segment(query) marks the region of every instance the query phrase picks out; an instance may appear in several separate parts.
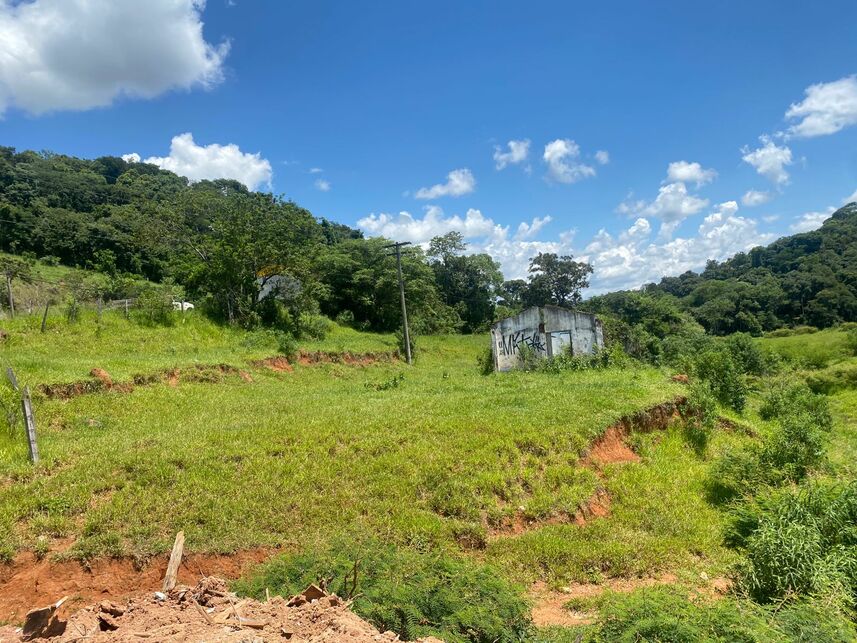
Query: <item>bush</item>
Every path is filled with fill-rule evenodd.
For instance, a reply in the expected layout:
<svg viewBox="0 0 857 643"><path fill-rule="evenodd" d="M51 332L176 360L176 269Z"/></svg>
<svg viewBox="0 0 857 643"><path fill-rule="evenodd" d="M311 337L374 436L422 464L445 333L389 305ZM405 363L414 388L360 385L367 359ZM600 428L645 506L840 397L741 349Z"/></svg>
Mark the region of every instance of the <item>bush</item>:
<svg viewBox="0 0 857 643"><path fill-rule="evenodd" d="M712 392L720 403L738 412L742 412L746 402L747 388L742 376L728 351L721 349L704 351L697 357L694 367L695 374L710 385Z"/></svg>
<svg viewBox="0 0 857 643"><path fill-rule="evenodd" d="M529 608L522 590L506 581L491 567L441 552L419 552L370 540L359 544L338 542L331 547L278 557L266 564L251 578L237 582L233 588L240 593L264 599L266 588L285 597L300 592L311 583L327 581L327 589L345 598L355 597L353 608L356 613L371 622L382 631L391 629L406 640L433 635L449 642L507 642L523 640L531 629Z"/></svg>
<svg viewBox="0 0 857 643"><path fill-rule="evenodd" d="M489 346L481 350L478 354L476 360L479 371L482 375L489 375L493 373L495 368L493 352L492 348Z"/></svg>
<svg viewBox="0 0 857 643"><path fill-rule="evenodd" d="M532 367L527 370L536 370L546 372L557 373L565 371L575 371L606 368L614 366L625 366L628 362L628 358L620 345L615 344L609 348L600 350L588 355L573 355L569 352L546 358L540 358L535 354Z"/></svg>
<svg viewBox="0 0 857 643"><path fill-rule="evenodd" d="M833 366L825 370L808 375L806 379L807 384L811 390L817 393L830 394L843 390L857 388L857 364L849 363L841 363Z"/></svg>
<svg viewBox="0 0 857 643"><path fill-rule="evenodd" d="M405 360L407 356L404 334L403 330L397 330L395 334L396 344L400 359ZM409 329L409 335L411 355L412 361L416 361L417 353L417 345L415 332Z"/></svg>
<svg viewBox="0 0 857 643"><path fill-rule="evenodd" d="M708 384L701 382L694 382L691 386L685 403L681 406L680 411L685 425L684 434L687 441L699 455L703 455L707 448L708 443L715 429L717 418L717 401Z"/></svg>
<svg viewBox="0 0 857 643"><path fill-rule="evenodd" d="M578 635L537 640L550 641L625 642L648 641L694 643L698 641L764 643L771 641L788 641L812 643L842 643L854 641L857 633L853 624L836 610L802 601L794 601L778 609L765 607L744 599L728 598L712 601L691 600L678 589L670 587L655 587L636 591L628 594L608 594L603 603L600 616L593 629L586 636Z"/></svg>
<svg viewBox="0 0 857 643"><path fill-rule="evenodd" d="M147 288L141 292L134 304L132 311L132 318L138 323L145 326L172 326L175 322L175 313L170 295L154 288Z"/></svg>
<svg viewBox="0 0 857 643"><path fill-rule="evenodd" d="M824 396L816 394L806 385L799 383L777 382L763 396L759 412L761 417L766 420L776 419L781 420L793 415L805 413L811 415L816 426L826 432L832 430L832 418L828 401Z"/></svg>
<svg viewBox="0 0 857 643"><path fill-rule="evenodd" d="M736 333L725 339L725 344L735 366L742 372L746 374L759 375L763 375L767 373L768 364L765 356L758 344L749 334L743 333Z"/></svg>
<svg viewBox="0 0 857 643"><path fill-rule="evenodd" d="M292 359L298 351L298 344L293 335L287 332L280 331L276 333L276 337L278 352L288 359Z"/></svg>
<svg viewBox="0 0 857 643"><path fill-rule="evenodd" d="M306 337L318 341L323 340L331 330L332 324L328 318L321 315L306 313L301 313L299 317L299 329L301 337Z"/></svg>
<svg viewBox="0 0 857 643"><path fill-rule="evenodd" d="M814 482L800 488L768 493L739 512L733 524L733 544L744 547L747 558L738 568L739 587L756 600L765 602L797 596L825 596L830 603L844 607L853 607L857 598L857 531L853 528L857 521L857 483L842 484Z"/></svg>

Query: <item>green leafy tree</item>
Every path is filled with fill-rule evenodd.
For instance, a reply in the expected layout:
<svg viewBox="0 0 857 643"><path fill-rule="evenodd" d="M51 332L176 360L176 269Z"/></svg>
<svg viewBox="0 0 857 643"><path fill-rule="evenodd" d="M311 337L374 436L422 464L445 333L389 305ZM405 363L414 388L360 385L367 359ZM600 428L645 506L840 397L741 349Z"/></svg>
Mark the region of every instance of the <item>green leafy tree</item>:
<svg viewBox="0 0 857 643"><path fill-rule="evenodd" d="M591 264L575 261L571 255L559 256L554 253L540 253L531 259L529 267L529 280L528 287L522 298L524 305L528 306L550 304L558 306L569 306L577 304L582 300L581 291L589 286L589 276L593 271Z"/></svg>

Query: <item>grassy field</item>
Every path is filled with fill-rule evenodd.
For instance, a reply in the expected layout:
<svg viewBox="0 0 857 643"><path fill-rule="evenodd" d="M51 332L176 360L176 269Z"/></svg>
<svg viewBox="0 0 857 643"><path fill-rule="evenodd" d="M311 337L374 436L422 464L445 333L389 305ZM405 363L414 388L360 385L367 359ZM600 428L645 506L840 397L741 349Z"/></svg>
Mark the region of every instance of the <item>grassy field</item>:
<svg viewBox="0 0 857 643"><path fill-rule="evenodd" d="M175 531L185 529L190 550L226 552L249 547L280 545L293 549L344 535L373 536L404 545L450 547L498 563L517 579L561 581L607 575L644 574L683 565L719 566L724 562L717 515L706 505L699 490L704 465L683 442L679 431L639 438L643 462L608 467L602 479L580 463L581 452L617 418L675 397L683 389L660 371L645 367L574 372L480 375L475 359L488 340L483 336L421 338L419 359L412 369L399 362L359 366L341 364L297 365L292 373L278 373L248 362L276 352L269 336L225 329L191 317L173 328L145 329L116 316L96 327L93 319L69 326L59 322L43 336L30 320L16 320L0 353L30 385L84 378L92 367L104 368L115 378L194 363L228 363L250 372L253 382L228 374L219 383L185 382L138 387L132 393L106 392L61 400L38 399L36 408L43 461L36 469L27 464L22 436L4 436L0 453L0 532L7 557L22 548L47 549L74 540L65 556L133 555L143 557L168 550ZM305 345L312 350L391 350L393 339L338 328L323 341ZM601 485L613 494L612 515L580 527L562 522ZM520 513L531 525L525 534L495 535L492 528Z"/></svg>

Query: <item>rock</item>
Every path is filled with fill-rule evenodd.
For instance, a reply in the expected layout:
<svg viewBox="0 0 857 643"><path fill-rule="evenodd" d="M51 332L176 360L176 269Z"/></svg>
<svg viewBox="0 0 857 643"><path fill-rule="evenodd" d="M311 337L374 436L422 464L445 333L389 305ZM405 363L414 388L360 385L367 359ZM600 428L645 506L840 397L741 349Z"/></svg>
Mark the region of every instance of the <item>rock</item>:
<svg viewBox="0 0 857 643"><path fill-rule="evenodd" d="M39 638L46 638L63 635L66 627L66 622L58 618L56 613L59 608L67 599L67 596L55 603L45 607L33 609L26 614L25 621L22 631L22 640L27 641Z"/></svg>

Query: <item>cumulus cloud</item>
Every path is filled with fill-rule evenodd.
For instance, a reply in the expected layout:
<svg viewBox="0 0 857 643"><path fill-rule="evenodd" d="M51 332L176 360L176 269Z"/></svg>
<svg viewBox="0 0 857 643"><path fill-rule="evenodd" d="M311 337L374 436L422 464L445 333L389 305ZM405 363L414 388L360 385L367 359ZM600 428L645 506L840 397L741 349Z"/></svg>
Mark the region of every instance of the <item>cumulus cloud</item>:
<svg viewBox="0 0 857 643"><path fill-rule="evenodd" d="M221 145L215 144L200 146L195 143L191 133L185 133L172 138L169 157L150 157L145 159L145 163L153 164L194 181L206 179L234 179L242 183L250 189L254 189L263 184L270 184L272 173L271 164L259 154L243 153L236 144ZM127 160L140 158L138 154L134 153L122 156Z"/></svg>
<svg viewBox="0 0 857 643"><path fill-rule="evenodd" d="M35 0L31 2L0 1L0 115L12 105L35 115L56 110L82 110L109 105L118 97L151 98L173 89L208 88L222 81L224 61L229 51L228 41L215 46L203 38L201 16L205 0L148 0L142 3L131 0Z"/></svg>
<svg viewBox="0 0 857 643"><path fill-rule="evenodd" d="M694 236L660 242L651 240L651 227L647 218L638 218L632 226L616 237L602 229L585 248L579 258L591 262L594 268L590 292L596 293L619 289L635 288L649 282L657 281L665 275L676 275L688 270L702 268L708 259L721 260L739 251L745 251L772 240L774 235L759 233L756 221L737 215L738 205L735 201L728 201L721 204L702 221Z"/></svg>
<svg viewBox="0 0 857 643"><path fill-rule="evenodd" d="M596 162L602 165L607 165L610 161L610 156L608 151L604 150L598 150L594 155Z"/></svg>
<svg viewBox="0 0 857 643"><path fill-rule="evenodd" d="M779 146L774 143L769 136L760 136L761 147L753 149L746 146L741 149L743 161L754 167L759 174L779 185L786 185L789 180L789 175L785 167L792 164L792 152L788 146Z"/></svg>
<svg viewBox="0 0 857 643"><path fill-rule="evenodd" d="M820 228L824 221L830 217L835 211L833 207L829 207L825 211L815 212L808 212L801 215L790 225L790 230L795 233L808 232Z"/></svg>
<svg viewBox="0 0 857 643"><path fill-rule="evenodd" d="M709 201L689 193L685 184L681 182L675 182L660 186L657 198L650 202L644 200L632 201L626 201L618 206L617 211L622 214L646 217L655 217L666 223L680 222L688 217L699 213L708 205Z"/></svg>
<svg viewBox="0 0 857 643"><path fill-rule="evenodd" d="M548 216L540 217L536 217L530 222L521 222L518 227L515 235L515 239L521 240L530 238L536 235L546 225L552 221L552 217Z"/></svg>
<svg viewBox="0 0 857 643"><path fill-rule="evenodd" d="M453 170L447 174L447 182L442 184L436 184L428 188L421 188L415 193L415 198L420 199L433 199L445 196L454 196L456 197L471 193L475 190L476 181L470 170L466 168Z"/></svg>
<svg viewBox="0 0 857 643"><path fill-rule="evenodd" d="M557 139L545 145L543 159L547 165L549 178L561 183L571 184L583 179L593 177L596 173L594 168L580 161L580 148L572 139Z"/></svg>
<svg viewBox="0 0 857 643"><path fill-rule="evenodd" d="M799 121L787 130L787 136L802 137L806 138L832 134L857 123L857 76L853 75L831 82L812 85L805 90L805 98L800 102L791 105L786 113L786 119Z"/></svg>
<svg viewBox="0 0 857 643"><path fill-rule="evenodd" d="M699 162L688 162L684 160L670 163L668 167L667 174L668 181L674 182L695 183L698 187L711 182L718 176L717 172L713 169L704 169Z"/></svg>
<svg viewBox="0 0 857 643"><path fill-rule="evenodd" d="M771 193L767 191L752 190L749 190L743 195L741 200L743 205L748 207L752 207L764 204L770 201L772 197Z"/></svg>
<svg viewBox="0 0 857 643"><path fill-rule="evenodd" d="M319 178L314 183L314 187L318 190L323 192L327 192L331 190L331 183L327 180Z"/></svg>
<svg viewBox="0 0 857 643"><path fill-rule="evenodd" d="M130 153L128 154L123 154L121 157L125 162L130 163L137 163L141 162L141 156L136 153Z"/></svg>
<svg viewBox="0 0 857 643"><path fill-rule="evenodd" d="M847 204L853 202L857 202L857 190L855 190L855 192L850 195L843 200L843 204Z"/></svg>
<svg viewBox="0 0 857 643"><path fill-rule="evenodd" d="M512 140L508 141L507 146L508 151L504 151L500 146L495 146L493 157L496 169L501 170L510 165L519 164L525 162L528 158L531 140L527 139L521 140Z"/></svg>
<svg viewBox="0 0 857 643"><path fill-rule="evenodd" d="M433 237L452 231L459 231L468 242L468 253L488 253L499 263L506 279L522 278L526 276L530 258L541 252L571 252L572 231L564 231L553 241L540 241L532 239L552 220L550 216L536 217L530 221L519 223L514 234L510 234L510 226L502 226L476 209L469 209L463 217L456 214L447 216L439 206L426 206L424 215L420 217L405 211L395 214L371 214L359 220L356 224L370 236L382 236L397 240L408 241L426 246Z"/></svg>

